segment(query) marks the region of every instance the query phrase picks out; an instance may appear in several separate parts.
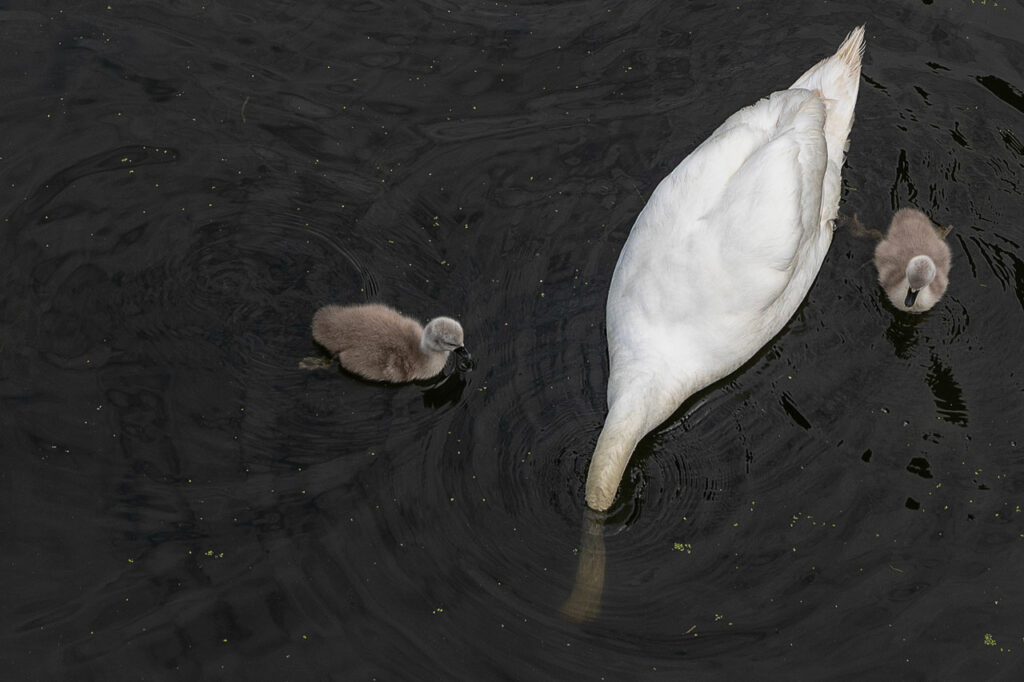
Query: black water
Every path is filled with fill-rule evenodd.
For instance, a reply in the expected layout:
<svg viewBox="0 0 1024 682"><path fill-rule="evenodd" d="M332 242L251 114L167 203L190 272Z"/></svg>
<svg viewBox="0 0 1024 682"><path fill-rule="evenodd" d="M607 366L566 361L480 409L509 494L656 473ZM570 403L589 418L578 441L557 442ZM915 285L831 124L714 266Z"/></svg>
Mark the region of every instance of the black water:
<svg viewBox="0 0 1024 682"><path fill-rule="evenodd" d="M1024 464L1021 460L1024 309L1024 3L812 0L776 3L366 1L362 2L0 2L0 198L0 385L3 464L0 475L0 677L13 680L848 679L1015 679L1024 667ZM595 524L581 506L586 469L605 411L604 299L613 266L633 220L657 182L731 112L790 82L865 21L868 46L840 210L880 229L897 206L914 205L952 229L953 284L937 308L917 318L892 310L874 281L870 242L840 231L808 299L785 331L738 373L697 396L639 448L612 513ZM310 352L309 317L324 302L385 300L420 317L449 313L463 319L478 369L438 386L383 387L296 366ZM577 577L602 572L600 609L582 624L562 616Z"/></svg>

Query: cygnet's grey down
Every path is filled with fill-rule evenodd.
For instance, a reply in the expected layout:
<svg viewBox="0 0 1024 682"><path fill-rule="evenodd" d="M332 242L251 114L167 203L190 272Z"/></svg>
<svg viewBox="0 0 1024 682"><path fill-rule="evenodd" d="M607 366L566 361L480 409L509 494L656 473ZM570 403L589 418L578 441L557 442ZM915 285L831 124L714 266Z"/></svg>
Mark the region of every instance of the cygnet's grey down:
<svg viewBox="0 0 1024 682"><path fill-rule="evenodd" d="M465 371L471 367L471 357L464 347L463 330L459 322L448 317L435 317L424 327L414 319L402 315L391 307L381 304L337 305L331 304L320 308L313 317L312 332L314 340L337 358L344 369L369 380L398 383L429 379L441 373L453 351L456 355L459 371Z"/></svg>
<svg viewBox="0 0 1024 682"><path fill-rule="evenodd" d="M874 257L880 283L892 304L900 310L919 313L929 310L939 301L947 289L951 258L950 249L944 239L950 228L937 228L924 213L916 209L904 208L895 213L885 238L877 244Z"/></svg>

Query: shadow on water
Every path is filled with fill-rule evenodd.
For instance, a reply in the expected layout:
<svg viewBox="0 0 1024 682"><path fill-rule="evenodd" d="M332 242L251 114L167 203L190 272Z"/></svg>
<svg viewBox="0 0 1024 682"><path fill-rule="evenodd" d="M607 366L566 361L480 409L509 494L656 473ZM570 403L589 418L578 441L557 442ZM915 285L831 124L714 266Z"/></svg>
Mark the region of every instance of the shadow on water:
<svg viewBox="0 0 1024 682"><path fill-rule="evenodd" d="M438 383L423 392L423 403L426 408L438 408L447 405L454 405L460 402L467 384L466 379L458 372L452 372Z"/></svg>
<svg viewBox="0 0 1024 682"><path fill-rule="evenodd" d="M887 298L883 294L880 298L893 314L885 333L886 338L892 345L896 356L903 359L909 358L918 342L917 327L921 320L920 316L899 311L889 303Z"/></svg>

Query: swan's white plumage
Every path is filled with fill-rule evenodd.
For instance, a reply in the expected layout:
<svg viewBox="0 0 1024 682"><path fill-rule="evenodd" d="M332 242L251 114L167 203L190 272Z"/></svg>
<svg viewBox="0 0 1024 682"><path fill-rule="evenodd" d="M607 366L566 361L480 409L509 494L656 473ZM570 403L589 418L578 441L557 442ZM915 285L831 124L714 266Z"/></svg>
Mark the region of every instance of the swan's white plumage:
<svg viewBox="0 0 1024 682"><path fill-rule="evenodd" d="M830 245L840 192L840 176L858 90L863 38L863 27L853 30L836 54L808 70L794 85L733 114L660 183L638 217L616 264L607 301L607 326L610 367L608 386L609 411L587 475L587 505L601 511L611 505L630 455L641 438L672 414L688 396L736 370L785 325L809 290Z"/></svg>

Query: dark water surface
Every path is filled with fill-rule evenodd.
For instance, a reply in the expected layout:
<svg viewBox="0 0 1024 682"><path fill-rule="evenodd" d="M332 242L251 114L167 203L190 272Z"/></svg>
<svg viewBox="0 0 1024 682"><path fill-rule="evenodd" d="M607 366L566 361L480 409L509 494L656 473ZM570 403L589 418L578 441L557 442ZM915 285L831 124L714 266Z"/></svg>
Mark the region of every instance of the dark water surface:
<svg viewBox="0 0 1024 682"><path fill-rule="evenodd" d="M1024 406L1024 226L1024 3L801 0L783 3L369 1L365 2L144 2L0 2L0 186L2 467L0 479L0 678L13 680L228 679L236 680L1015 679L1024 667ZM783 333L735 375L698 395L639 447L608 519L583 514L584 477L605 410L604 300L614 264L633 220L658 181L731 112L789 83L865 21L868 47L840 209L882 229L896 206L915 205L952 230L953 282L940 305L918 318L894 311L874 281L871 242L840 230L810 296ZM319 304L382 299L422 318L446 313L463 319L477 371L439 386L383 387L296 366L313 349L307 325Z"/></svg>

